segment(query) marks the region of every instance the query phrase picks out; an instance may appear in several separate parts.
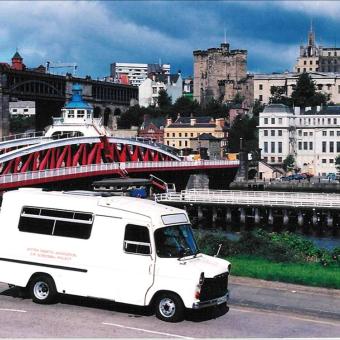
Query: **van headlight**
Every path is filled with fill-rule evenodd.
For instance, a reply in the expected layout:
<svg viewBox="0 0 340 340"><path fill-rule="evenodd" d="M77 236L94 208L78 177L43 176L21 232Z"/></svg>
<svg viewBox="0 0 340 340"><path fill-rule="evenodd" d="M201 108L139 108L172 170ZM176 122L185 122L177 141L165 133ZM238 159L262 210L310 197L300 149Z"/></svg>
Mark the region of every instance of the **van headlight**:
<svg viewBox="0 0 340 340"><path fill-rule="evenodd" d="M196 287L195 294L195 298L198 299L200 298L201 289L204 282L204 273L203 271L200 275L199 282L197 286Z"/></svg>

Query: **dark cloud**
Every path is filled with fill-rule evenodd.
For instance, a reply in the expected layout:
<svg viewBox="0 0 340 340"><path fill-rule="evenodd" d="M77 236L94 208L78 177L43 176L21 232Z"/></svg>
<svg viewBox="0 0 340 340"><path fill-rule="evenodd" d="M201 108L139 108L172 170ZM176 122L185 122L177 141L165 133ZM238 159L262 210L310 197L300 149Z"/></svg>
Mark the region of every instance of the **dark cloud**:
<svg viewBox="0 0 340 340"><path fill-rule="evenodd" d="M86 1L53 1L0 2L0 61L9 61L17 46L28 67L43 64L47 61L78 62L80 75L90 74L94 77L102 77L109 73L110 62L142 62L151 63L160 61L170 63L174 72L180 68L185 75L192 74L192 50L219 46L224 38L224 28L227 33L227 39L231 44L231 48L248 49L248 70L259 72L270 72L292 69L301 43L305 43L311 17L313 17L318 39L324 46L334 44L338 27L338 19L340 12L340 4L336 2L323 5L318 2L292 2L266 1L262 2L228 1Z"/></svg>

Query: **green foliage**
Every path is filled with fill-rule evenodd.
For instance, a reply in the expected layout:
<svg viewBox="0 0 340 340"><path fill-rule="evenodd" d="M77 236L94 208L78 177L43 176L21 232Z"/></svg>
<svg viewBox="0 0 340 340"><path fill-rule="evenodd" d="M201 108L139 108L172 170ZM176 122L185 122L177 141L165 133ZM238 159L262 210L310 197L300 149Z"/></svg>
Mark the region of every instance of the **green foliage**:
<svg viewBox="0 0 340 340"><path fill-rule="evenodd" d="M194 100L194 101L187 97L183 96L180 96L173 105L172 110L174 117L171 118L174 118L180 112L181 116L186 117L190 116L192 114L195 116L200 116L202 113L200 106L196 100Z"/></svg>
<svg viewBox="0 0 340 340"><path fill-rule="evenodd" d="M272 104L283 104L288 106L292 106L292 99L286 96L287 90L287 86L272 86L271 89L271 97L269 98L269 102Z"/></svg>
<svg viewBox="0 0 340 340"><path fill-rule="evenodd" d="M240 138L244 139L243 140L243 146L244 150L248 152L258 150L258 129L256 128L258 124L258 117L256 116L250 117L247 115L242 117L240 116L236 117L232 126L229 132L228 145L228 152L239 152L240 146Z"/></svg>
<svg viewBox="0 0 340 340"><path fill-rule="evenodd" d="M237 92L232 101L235 104L242 104L243 100L244 102L245 97L240 94L241 93Z"/></svg>
<svg viewBox="0 0 340 340"><path fill-rule="evenodd" d="M329 100L329 96L319 92L316 92L316 88L315 84L312 80L308 73L302 73L299 78L297 82L296 87L292 93L291 98L295 106L303 107L312 106L317 106L322 104L326 104L327 100Z"/></svg>
<svg viewBox="0 0 340 340"><path fill-rule="evenodd" d="M207 104L202 110L202 115L212 116L214 118L226 117L229 111L228 106L219 102L218 100L212 99Z"/></svg>
<svg viewBox="0 0 340 340"><path fill-rule="evenodd" d="M263 112L265 105L257 99L254 102L252 109L252 111L253 115L258 116L259 116L260 111L261 112Z"/></svg>
<svg viewBox="0 0 340 340"><path fill-rule="evenodd" d="M18 115L14 116L10 116L10 132L14 134L23 133L27 130L30 129L34 129L35 125L35 116L27 116Z"/></svg>
<svg viewBox="0 0 340 340"><path fill-rule="evenodd" d="M292 171L294 169L295 165L295 159L293 155L289 154L283 161L283 168L286 172L288 171Z"/></svg>
<svg viewBox="0 0 340 340"><path fill-rule="evenodd" d="M158 94L158 98L157 100L159 108L162 109L166 108L170 106L171 106L172 102L171 103L171 98L164 89L161 89Z"/></svg>
<svg viewBox="0 0 340 340"><path fill-rule="evenodd" d="M337 155L335 159L335 166L338 172L340 172L340 155Z"/></svg>

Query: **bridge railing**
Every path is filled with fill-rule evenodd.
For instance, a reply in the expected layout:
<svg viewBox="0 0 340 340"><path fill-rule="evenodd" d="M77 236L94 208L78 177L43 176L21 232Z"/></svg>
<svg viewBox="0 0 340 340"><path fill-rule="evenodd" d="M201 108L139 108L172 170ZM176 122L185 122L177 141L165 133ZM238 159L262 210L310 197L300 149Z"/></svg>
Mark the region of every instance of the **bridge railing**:
<svg viewBox="0 0 340 340"><path fill-rule="evenodd" d="M43 131L34 132L36 131L32 132L31 132L16 134L0 137L0 142L4 141L17 140L15 139L30 138L41 137L43 136L45 132Z"/></svg>
<svg viewBox="0 0 340 340"><path fill-rule="evenodd" d="M200 203L211 203L242 206L290 207L323 208L331 208L340 209L340 194L324 193L308 193L286 192L258 191L244 191L222 190L207 190L191 189L189 190L184 190L179 193L169 193L157 194L154 199L159 202L177 202Z"/></svg>
<svg viewBox="0 0 340 340"><path fill-rule="evenodd" d="M175 161L153 162L131 162L109 163L87 165L61 168L57 169L50 169L39 171L9 174L0 176L0 185L2 184L18 182L55 177L61 177L67 175L71 175L75 174L111 171L122 169L130 170L128 169L165 168L174 167L177 169L189 167L211 166L222 165L232 165L236 166L240 163L237 161L223 161L215 160L213 161Z"/></svg>

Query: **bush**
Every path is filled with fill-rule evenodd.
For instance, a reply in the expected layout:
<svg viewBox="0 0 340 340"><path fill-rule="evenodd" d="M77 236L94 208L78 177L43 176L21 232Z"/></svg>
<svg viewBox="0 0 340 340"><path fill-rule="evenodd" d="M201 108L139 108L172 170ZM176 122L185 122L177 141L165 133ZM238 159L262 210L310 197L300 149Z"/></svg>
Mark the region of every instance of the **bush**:
<svg viewBox="0 0 340 340"><path fill-rule="evenodd" d="M238 241L232 241L228 239L225 233L221 232L204 231L200 230L195 232L196 239L201 251L210 255L216 255L220 243L222 246L219 255L223 257L242 255L257 257L276 262L298 262L302 263L311 262L319 263L323 266L335 265L340 267L340 247L334 248L332 252L325 249L320 249L314 245L312 241L307 240L300 236L289 232L277 233L270 233L261 229L257 229L243 233Z"/></svg>

